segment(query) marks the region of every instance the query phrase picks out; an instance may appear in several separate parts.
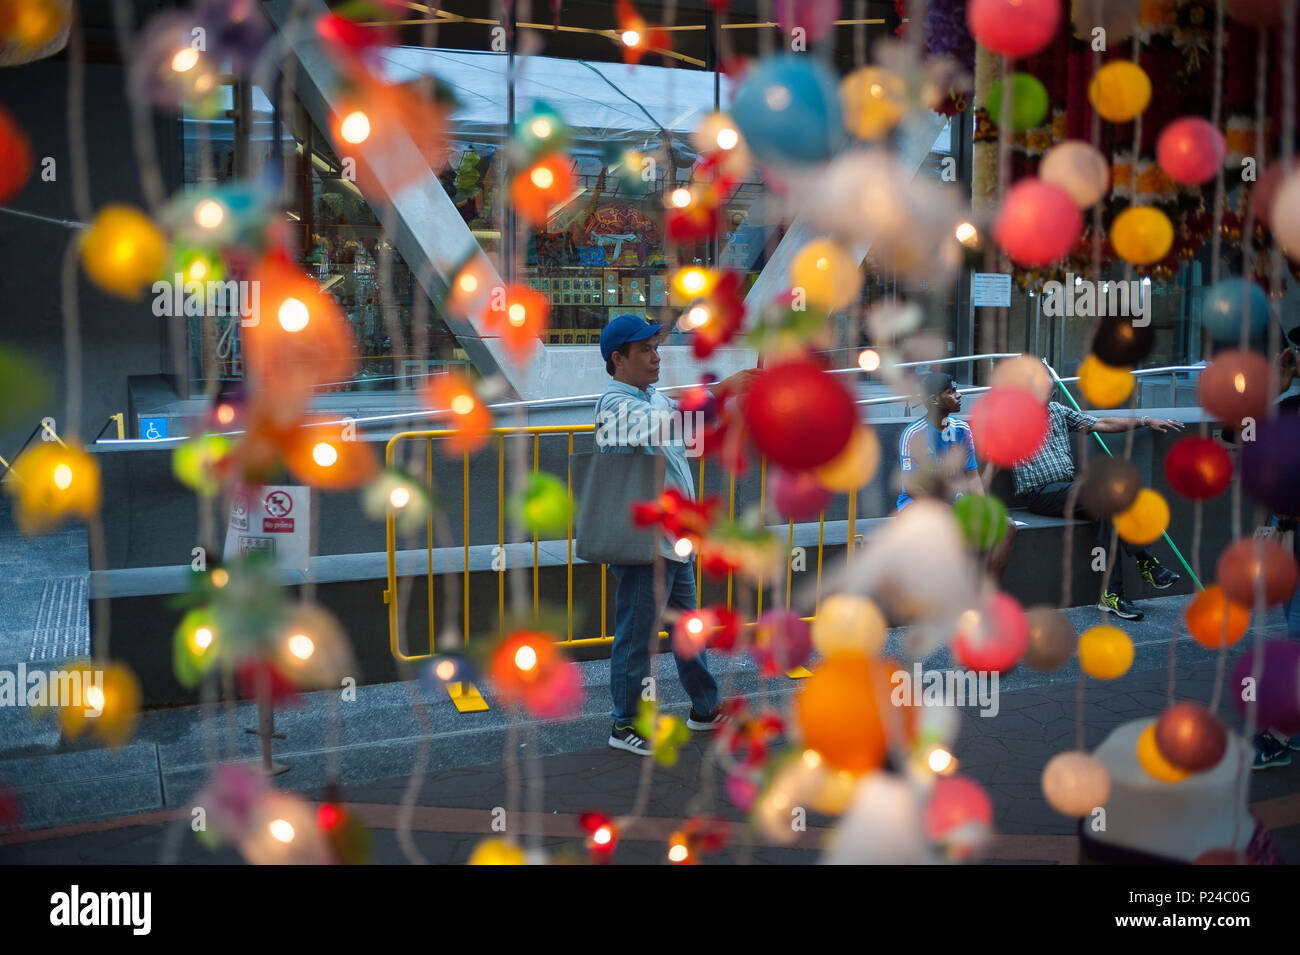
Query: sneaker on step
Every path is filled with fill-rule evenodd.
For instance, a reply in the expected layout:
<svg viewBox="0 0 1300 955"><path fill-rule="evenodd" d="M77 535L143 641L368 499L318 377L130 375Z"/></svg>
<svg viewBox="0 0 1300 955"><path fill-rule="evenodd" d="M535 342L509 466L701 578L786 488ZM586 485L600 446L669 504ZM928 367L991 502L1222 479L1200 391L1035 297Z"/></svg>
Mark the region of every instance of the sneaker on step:
<svg viewBox="0 0 1300 955"><path fill-rule="evenodd" d="M1289 765L1292 760L1288 745L1280 742L1270 733L1264 732L1257 734L1254 738L1255 754L1252 769L1264 769L1279 766Z"/></svg>
<svg viewBox="0 0 1300 955"><path fill-rule="evenodd" d="M1177 574L1161 564L1155 558L1149 559L1139 559L1137 564L1140 575L1154 588L1160 590L1167 589L1181 579L1181 575Z"/></svg>
<svg viewBox="0 0 1300 955"><path fill-rule="evenodd" d="M652 750L648 741L637 733L632 725L622 726L614 724L607 744L612 748L621 749L638 755L645 756L651 755Z"/></svg>
<svg viewBox="0 0 1300 955"><path fill-rule="evenodd" d="M728 722L729 717L725 715L721 707L715 708L711 715L705 716L698 715L693 706L686 721L686 725L689 729L697 731L715 731Z"/></svg>
<svg viewBox="0 0 1300 955"><path fill-rule="evenodd" d="M1290 749L1300 751L1300 734L1289 736L1288 745Z"/></svg>
<svg viewBox="0 0 1300 955"><path fill-rule="evenodd" d="M1144 613L1122 596L1114 593L1104 593L1098 604L1098 609L1115 614L1126 620L1142 620Z"/></svg>

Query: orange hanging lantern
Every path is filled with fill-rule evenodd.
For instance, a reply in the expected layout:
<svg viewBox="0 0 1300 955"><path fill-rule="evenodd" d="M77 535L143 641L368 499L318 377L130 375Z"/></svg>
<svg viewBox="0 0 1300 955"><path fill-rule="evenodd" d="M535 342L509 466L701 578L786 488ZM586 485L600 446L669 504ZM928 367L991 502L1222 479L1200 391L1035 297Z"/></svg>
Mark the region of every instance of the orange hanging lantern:
<svg viewBox="0 0 1300 955"><path fill-rule="evenodd" d="M376 454L368 442L357 440L350 430L353 426L307 423L292 432L284 449L285 462L294 476L307 485L327 490L343 490L359 488L373 478L379 471Z"/></svg>
<svg viewBox="0 0 1300 955"><path fill-rule="evenodd" d="M7 493L16 499L15 518L20 532L25 535L40 534L57 527L70 517L87 520L99 510L101 495L101 483L98 465L92 457L79 447L66 446L56 441L42 441L23 453L13 464L13 478L4 485Z"/></svg>
<svg viewBox="0 0 1300 955"><path fill-rule="evenodd" d="M575 187L575 180L568 158L560 153L553 153L542 158L524 170L515 177L512 184L512 199L519 213L526 222L539 227L545 227L552 209L573 195Z"/></svg>
<svg viewBox="0 0 1300 955"><path fill-rule="evenodd" d="M272 253L264 258L254 276L253 305L244 341L249 377L262 389L292 403L304 403L314 385L350 378L358 368L357 347L350 328L334 298L320 290L317 281L299 270L282 254Z"/></svg>
<svg viewBox="0 0 1300 955"><path fill-rule="evenodd" d="M548 327L549 302L543 294L528 287L516 284L507 286L492 295L488 308L483 316L485 330L490 334L500 337L514 360L520 362L527 359Z"/></svg>
<svg viewBox="0 0 1300 955"><path fill-rule="evenodd" d="M426 395L426 404L434 410L436 417L454 432L438 446L451 458L476 453L486 445L490 437L493 423L492 413L475 392L467 378L455 373L434 376L431 380Z"/></svg>
<svg viewBox="0 0 1300 955"><path fill-rule="evenodd" d="M1232 646L1240 640L1249 626L1250 612L1248 608L1228 598L1221 586L1213 584L1206 587L1185 609L1185 620L1192 638L1199 644L1210 649L1218 649L1223 646Z"/></svg>

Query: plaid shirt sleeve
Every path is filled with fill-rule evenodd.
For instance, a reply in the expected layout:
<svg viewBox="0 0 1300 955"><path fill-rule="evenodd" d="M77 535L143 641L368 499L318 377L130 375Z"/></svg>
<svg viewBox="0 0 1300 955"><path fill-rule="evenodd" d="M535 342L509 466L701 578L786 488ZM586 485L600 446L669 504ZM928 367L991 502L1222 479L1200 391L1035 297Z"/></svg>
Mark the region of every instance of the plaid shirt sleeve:
<svg viewBox="0 0 1300 955"><path fill-rule="evenodd" d="M1097 418L1057 403L1052 403L1048 410L1060 409L1070 432L1089 431L1097 424Z"/></svg>
<svg viewBox="0 0 1300 955"><path fill-rule="evenodd" d="M1013 472L1016 495L1020 495L1053 483L1074 481L1075 471L1068 433L1091 428L1096 422L1097 418L1053 402L1048 405L1048 431L1043 444L1032 458L1015 466Z"/></svg>

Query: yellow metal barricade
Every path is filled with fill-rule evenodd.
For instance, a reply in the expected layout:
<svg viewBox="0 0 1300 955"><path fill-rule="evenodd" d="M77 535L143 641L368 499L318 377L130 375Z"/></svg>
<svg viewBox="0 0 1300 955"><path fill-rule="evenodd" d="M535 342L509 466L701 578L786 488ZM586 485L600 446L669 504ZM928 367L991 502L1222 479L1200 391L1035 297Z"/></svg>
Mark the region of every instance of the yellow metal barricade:
<svg viewBox="0 0 1300 955"><path fill-rule="evenodd" d="M542 438L560 436L566 437L566 462L573 452L575 435L594 433L595 424L493 428L490 434L497 453L497 538L494 561L497 578L497 631L502 632L506 621L505 576L507 572L505 531L506 487L505 449L507 437L532 438L532 472L539 471ZM390 650L396 659L411 663L435 657L435 637L438 630L435 602L434 520L432 510L425 526L426 583L425 587L429 653L409 653L402 639L403 627L399 616L396 519L391 507L386 520L387 582L383 598L388 607ZM607 620L607 565L600 566L600 636L574 637L574 527L571 513L566 541L566 632L558 646L579 647L613 643ZM467 647L470 639L470 455L462 454L462 640ZM433 496L434 442L457 434L451 429L399 432L386 444L385 463L391 468L397 460L399 446L405 442L424 442L425 488ZM450 688L453 700L463 712L488 708L477 689L468 684L453 684ZM535 534L532 541L532 601L534 617L541 613L539 542ZM794 522L788 522L787 535L785 607L790 607ZM819 517L815 612L820 605L820 581L823 559L825 512ZM728 483L728 518L735 519L736 479L734 473ZM850 552L855 528L856 493L848 496ZM766 463L764 459L760 477L760 522L766 494ZM574 500L572 467L566 463L566 485L571 512ZM734 589L731 574L726 579L726 607L732 609ZM697 603L699 607L703 581L698 560L696 569ZM705 464L702 457L699 466L699 491L703 497ZM756 618L762 614L762 581L757 591ZM809 674L801 667L788 675L798 678Z"/></svg>

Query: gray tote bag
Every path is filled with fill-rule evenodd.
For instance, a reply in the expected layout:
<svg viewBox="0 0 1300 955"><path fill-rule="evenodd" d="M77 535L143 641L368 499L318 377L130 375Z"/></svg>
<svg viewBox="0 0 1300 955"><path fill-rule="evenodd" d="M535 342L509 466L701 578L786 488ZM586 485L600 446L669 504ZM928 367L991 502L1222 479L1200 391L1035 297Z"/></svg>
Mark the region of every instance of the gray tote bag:
<svg viewBox="0 0 1300 955"><path fill-rule="evenodd" d="M654 562L659 532L656 528L640 529L633 526L630 510L632 502L654 500L661 492L661 482L656 480L656 456L647 447L614 447L603 450L597 445L592 451L571 453L570 464L574 488L581 488L576 530L576 556L585 562L630 565L647 565Z"/></svg>

